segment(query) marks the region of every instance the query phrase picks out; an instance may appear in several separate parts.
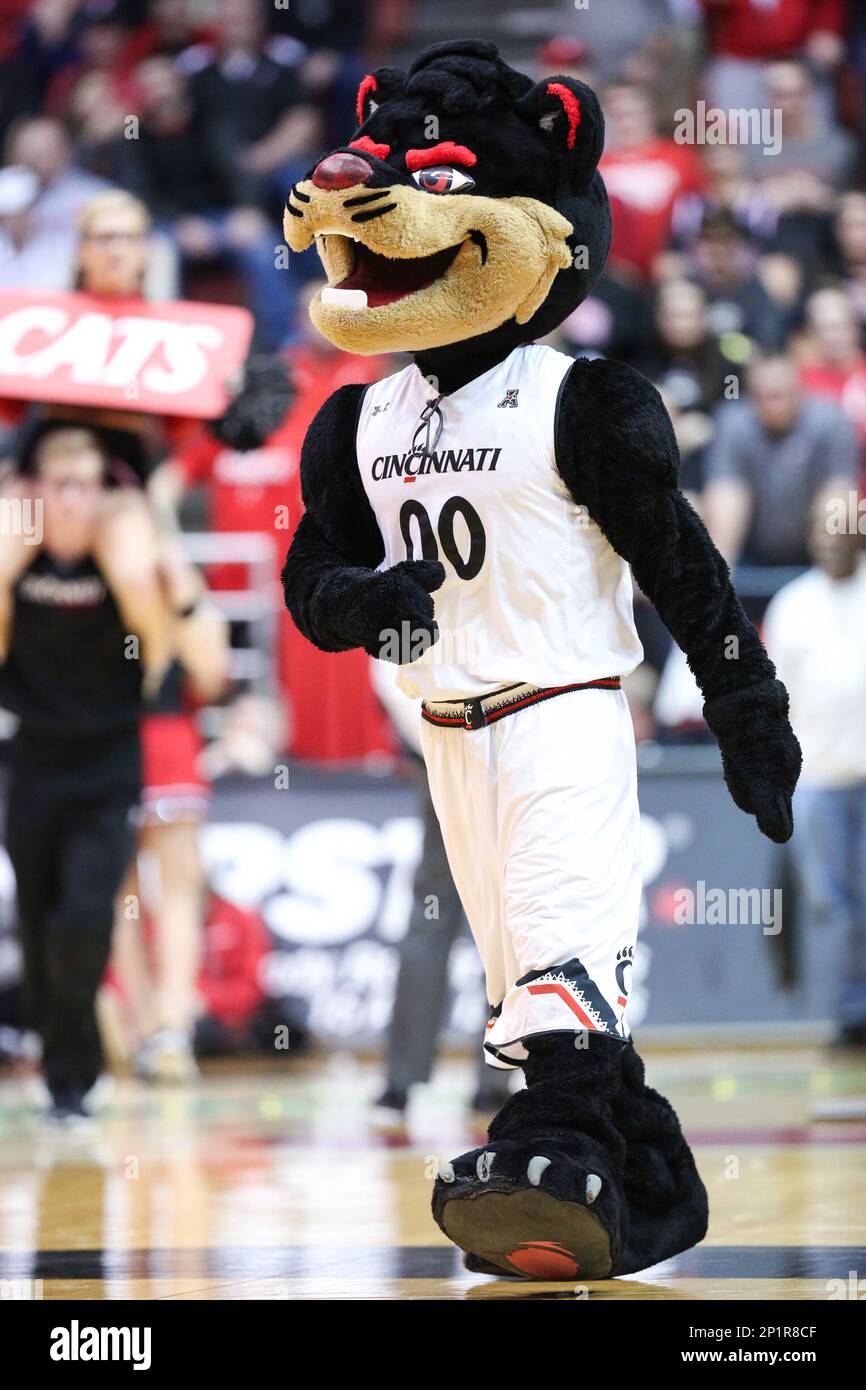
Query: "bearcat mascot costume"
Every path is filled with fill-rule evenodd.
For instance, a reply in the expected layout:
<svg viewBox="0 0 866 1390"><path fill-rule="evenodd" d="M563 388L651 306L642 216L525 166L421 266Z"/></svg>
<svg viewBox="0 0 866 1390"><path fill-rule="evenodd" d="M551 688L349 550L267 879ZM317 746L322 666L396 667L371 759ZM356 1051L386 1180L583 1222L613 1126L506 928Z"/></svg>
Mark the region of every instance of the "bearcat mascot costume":
<svg viewBox="0 0 866 1390"><path fill-rule="evenodd" d="M299 252L315 241L329 281L311 304L312 321L331 342L356 353L409 351L414 364L372 387L344 386L331 396L309 428L302 457L303 515L284 567L285 600L300 631L324 651L364 650L402 662L402 688L422 697L424 756L450 863L484 965L491 1011L484 1044L492 1065L523 1067L526 1083L492 1120L486 1145L442 1165L433 1192L433 1216L475 1271L551 1279L601 1279L642 1269L692 1246L706 1234L707 1196L671 1105L648 1086L624 1018L641 891L634 738L620 681L642 658L632 618L631 571L685 653L703 691L705 717L721 748L726 782L737 805L775 842L789 839L800 751L787 719L787 694L733 591L726 566L678 487L678 455L670 422L655 388L635 370L614 361L574 359L538 343L583 301L603 268L610 236L610 209L597 165L603 146L603 117L592 90L562 75L535 82L506 65L488 41L460 41L431 46L406 73L386 67L365 77L358 92L357 131L289 191L286 239Z"/></svg>

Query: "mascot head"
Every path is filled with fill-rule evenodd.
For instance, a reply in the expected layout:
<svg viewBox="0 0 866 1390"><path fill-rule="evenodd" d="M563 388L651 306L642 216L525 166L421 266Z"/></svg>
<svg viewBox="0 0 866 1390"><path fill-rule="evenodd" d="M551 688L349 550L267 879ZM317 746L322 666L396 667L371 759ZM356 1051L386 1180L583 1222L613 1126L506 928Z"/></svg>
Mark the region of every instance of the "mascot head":
<svg viewBox="0 0 866 1390"><path fill-rule="evenodd" d="M499 350L546 335L585 298L603 267L611 234L609 205L597 165L603 146L603 120L597 99L589 87L565 77L548 77L537 83L503 63L494 44L481 40L442 43L425 50L407 73L384 67L363 78L357 95L357 129L349 143L327 155L289 193L283 227L291 249L302 252L315 240L329 282L313 299L310 317L324 336L343 349L368 354L402 349L419 353L464 343L474 351Z"/></svg>

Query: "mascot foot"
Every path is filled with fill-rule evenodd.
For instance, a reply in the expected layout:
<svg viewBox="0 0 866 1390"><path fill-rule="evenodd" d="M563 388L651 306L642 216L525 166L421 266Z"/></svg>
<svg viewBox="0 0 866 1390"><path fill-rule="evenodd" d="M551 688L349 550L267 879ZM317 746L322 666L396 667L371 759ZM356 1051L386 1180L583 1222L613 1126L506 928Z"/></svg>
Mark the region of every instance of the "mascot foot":
<svg viewBox="0 0 866 1390"><path fill-rule="evenodd" d="M466 1252L466 1266L475 1273L508 1274L542 1280L605 1279L612 1273L613 1257L610 1231L585 1201L568 1201L545 1190L542 1171L536 1187L532 1179L542 1170L552 1167L552 1160L544 1154L532 1156L524 1174L514 1174L516 1153L479 1150L463 1156L453 1167L475 1160L478 1165L502 1166L502 1179L473 1180L472 1174L454 1178L453 1184L442 1182L452 1190L440 1201L437 1219L446 1236ZM602 1179L589 1173L583 1187L592 1194Z"/></svg>
<svg viewBox="0 0 866 1390"><path fill-rule="evenodd" d="M443 1165L433 1189L433 1215L443 1232L466 1253L465 1264L472 1272L548 1280L598 1280L643 1269L697 1243L706 1234L707 1197L671 1105L644 1083L643 1064L631 1044L602 1034L580 1036L557 1034L527 1040L526 1089L511 1096L490 1126L488 1144Z"/></svg>
<svg viewBox="0 0 866 1390"><path fill-rule="evenodd" d="M622 1188L625 1146L612 1120L610 1100L620 1085L622 1041L597 1037L578 1055L571 1034L529 1041L533 1054L526 1066L528 1088L511 1096L490 1126L488 1144L443 1165L433 1191L433 1214L444 1233L467 1253L466 1266L475 1272L548 1280L600 1280L610 1276L619 1260L627 1214Z"/></svg>
<svg viewBox="0 0 866 1390"><path fill-rule="evenodd" d="M613 1105L613 1118L626 1143L626 1162L623 1180L629 1215L628 1239L624 1248L620 1273L633 1273L647 1268L695 1246L706 1236L708 1220L708 1197L671 1102L645 1084L644 1063L631 1042L623 1050L622 1085Z"/></svg>

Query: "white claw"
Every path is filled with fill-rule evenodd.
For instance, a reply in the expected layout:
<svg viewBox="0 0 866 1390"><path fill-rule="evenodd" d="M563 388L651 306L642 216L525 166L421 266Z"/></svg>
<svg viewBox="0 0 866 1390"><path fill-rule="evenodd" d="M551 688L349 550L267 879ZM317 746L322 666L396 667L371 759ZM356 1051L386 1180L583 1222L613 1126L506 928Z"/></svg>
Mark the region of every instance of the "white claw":
<svg viewBox="0 0 866 1390"><path fill-rule="evenodd" d="M479 1180L483 1182L488 1182L495 1157L495 1152L484 1151L478 1158L476 1164L476 1170Z"/></svg>
<svg viewBox="0 0 866 1390"><path fill-rule="evenodd" d="M456 1177L454 1167L451 1162L446 1162L441 1165L438 1171L438 1176L443 1182L450 1183L454 1182Z"/></svg>
<svg viewBox="0 0 866 1390"><path fill-rule="evenodd" d="M588 1174L585 1192L587 1204L593 1204L602 1189L602 1180L597 1174Z"/></svg>
<svg viewBox="0 0 866 1390"><path fill-rule="evenodd" d="M542 1155L536 1155L529 1162L527 1169L527 1177L531 1185L538 1187L543 1173L551 1163L550 1159Z"/></svg>

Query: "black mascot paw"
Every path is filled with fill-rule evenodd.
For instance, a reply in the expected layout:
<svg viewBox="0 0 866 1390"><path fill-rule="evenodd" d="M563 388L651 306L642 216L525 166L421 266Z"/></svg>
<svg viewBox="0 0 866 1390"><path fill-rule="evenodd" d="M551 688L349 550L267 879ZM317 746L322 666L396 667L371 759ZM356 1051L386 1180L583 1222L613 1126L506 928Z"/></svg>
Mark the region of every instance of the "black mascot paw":
<svg viewBox="0 0 866 1390"><path fill-rule="evenodd" d="M266 440L283 422L293 401L295 394L284 359L277 353L256 352L249 355L245 363L240 388L231 400L224 414L209 423L209 427L219 440L232 449L243 452L260 448Z"/></svg>
<svg viewBox="0 0 866 1390"><path fill-rule="evenodd" d="M362 578L356 591L349 599L347 619L360 638L360 643L370 656L400 664L416 659L438 640L439 630L434 615L433 593L445 580L445 569L439 561L405 560L390 568Z"/></svg>
<svg viewBox="0 0 866 1390"><path fill-rule="evenodd" d="M776 843L785 843L793 833L792 798L802 763L801 749L788 720L788 695L782 683L774 679L767 679L757 684L708 700L704 707L704 717L720 746L726 783L737 806L746 813L754 815L762 832Z"/></svg>
<svg viewBox="0 0 866 1390"><path fill-rule="evenodd" d="M526 1089L511 1096L490 1126L487 1144L443 1165L434 1186L433 1216L449 1239L466 1251L466 1267L475 1272L551 1280L599 1280L643 1269L698 1242L706 1232L708 1199L670 1103L644 1084L642 1063L631 1044L606 1035L554 1034L527 1039Z"/></svg>

